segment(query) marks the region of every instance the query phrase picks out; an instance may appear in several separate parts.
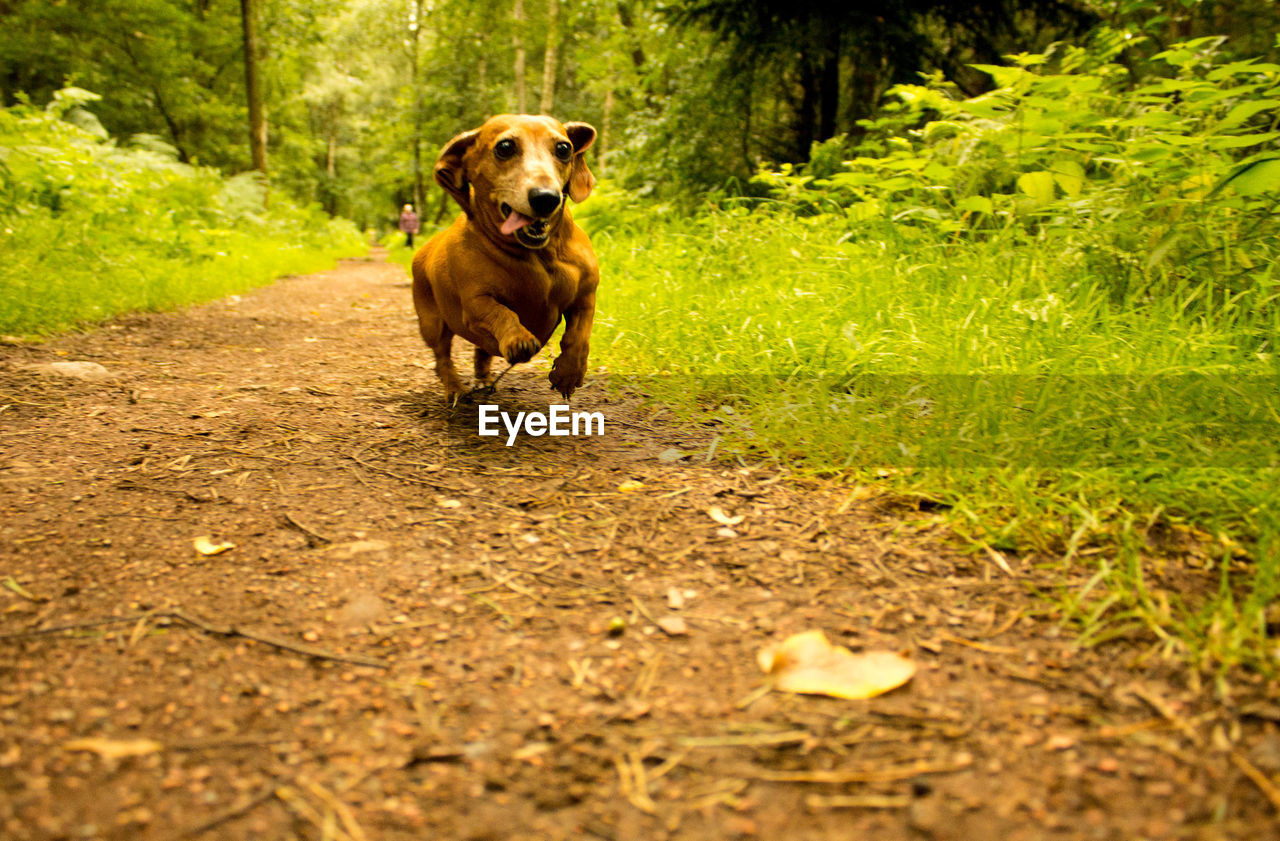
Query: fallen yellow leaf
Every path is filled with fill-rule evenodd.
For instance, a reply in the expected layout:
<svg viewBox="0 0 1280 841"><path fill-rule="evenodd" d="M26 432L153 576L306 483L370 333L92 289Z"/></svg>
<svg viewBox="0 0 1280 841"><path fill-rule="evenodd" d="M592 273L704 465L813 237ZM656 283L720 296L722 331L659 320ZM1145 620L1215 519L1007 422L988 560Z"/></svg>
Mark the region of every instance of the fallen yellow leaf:
<svg viewBox="0 0 1280 841"><path fill-rule="evenodd" d="M724 526L734 526L744 521L745 515L728 516L719 506L711 506L707 511L708 515L716 522Z"/></svg>
<svg viewBox="0 0 1280 841"><path fill-rule="evenodd" d="M855 654L844 647L832 645L820 629L794 635L779 644L767 647L758 654L758 662L763 671L772 676L775 688L795 693L819 694L848 699L869 698L886 692L908 682L916 668L913 662L893 652L874 651Z"/></svg>
<svg viewBox="0 0 1280 841"><path fill-rule="evenodd" d="M93 737L71 740L63 745L64 750L92 752L106 759L114 759L151 754L163 750L163 745L157 741L145 738L121 740Z"/></svg>
<svg viewBox="0 0 1280 841"><path fill-rule="evenodd" d="M203 555L210 556L220 554L234 548L235 544L227 542L214 543L209 536L199 536L193 540L193 545L197 552Z"/></svg>

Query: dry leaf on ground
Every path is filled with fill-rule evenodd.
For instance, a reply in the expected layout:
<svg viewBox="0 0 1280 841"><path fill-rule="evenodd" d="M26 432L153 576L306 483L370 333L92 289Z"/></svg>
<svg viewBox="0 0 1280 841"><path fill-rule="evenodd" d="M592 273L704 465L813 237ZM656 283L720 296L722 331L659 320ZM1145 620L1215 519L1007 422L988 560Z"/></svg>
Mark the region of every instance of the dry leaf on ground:
<svg viewBox="0 0 1280 841"><path fill-rule="evenodd" d="M739 515L729 516L718 506L711 506L707 511L708 515L716 522L724 526L734 526L744 521L746 515Z"/></svg>
<svg viewBox="0 0 1280 841"><path fill-rule="evenodd" d="M73 740L64 744L63 749L70 751L84 751L94 753L106 759L114 759L151 754L163 750L163 745L157 741L143 738L120 740L106 738L90 737Z"/></svg>
<svg viewBox="0 0 1280 841"><path fill-rule="evenodd" d="M671 636L682 636L688 634L688 626L684 619L677 616L664 616L657 619L656 623L659 628L667 634Z"/></svg>
<svg viewBox="0 0 1280 841"><path fill-rule="evenodd" d="M767 647L758 654L758 662L762 669L773 677L775 688L795 693L820 694L849 699L867 698L882 694L907 682L915 672L915 663L894 652L877 651L854 653L842 646L832 645L820 629L794 635L779 644Z"/></svg>
<svg viewBox="0 0 1280 841"><path fill-rule="evenodd" d="M197 552L203 555L210 556L220 554L234 548L235 544L228 542L220 542L216 543L208 536L198 536L193 541L193 545Z"/></svg>

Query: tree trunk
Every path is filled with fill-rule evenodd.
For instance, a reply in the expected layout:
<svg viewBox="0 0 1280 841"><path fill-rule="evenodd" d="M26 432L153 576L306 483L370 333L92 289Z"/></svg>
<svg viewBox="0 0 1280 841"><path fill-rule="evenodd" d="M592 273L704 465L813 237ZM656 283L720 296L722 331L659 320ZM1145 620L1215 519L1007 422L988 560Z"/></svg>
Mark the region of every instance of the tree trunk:
<svg viewBox="0 0 1280 841"><path fill-rule="evenodd" d="M643 71L647 60L640 40L635 35L635 24L633 12L627 3L620 0L614 5L618 22L632 36L632 43L630 55L633 65L637 71Z"/></svg>
<svg viewBox="0 0 1280 841"><path fill-rule="evenodd" d="M267 127L259 76L259 51L257 25L257 0L240 0L242 21L246 88L249 121L250 147L253 168L266 176L268 171L267 158Z"/></svg>
<svg viewBox="0 0 1280 841"><path fill-rule="evenodd" d="M525 20L523 0L515 0L513 15L514 20L513 37L513 44L515 52L514 66L515 108L516 113L525 113L527 109L527 101L525 80L526 56L523 35Z"/></svg>
<svg viewBox="0 0 1280 841"><path fill-rule="evenodd" d="M753 128L754 82L755 72L753 67L747 67L744 83L745 88L742 111L742 132L740 142L740 149L745 170L749 175L755 168L755 163L752 158L751 151L751 140Z"/></svg>
<svg viewBox="0 0 1280 841"><path fill-rule="evenodd" d="M835 136L839 102L841 34L838 27L832 25L826 40L821 73L820 88L818 140L826 140Z"/></svg>
<svg viewBox="0 0 1280 841"><path fill-rule="evenodd" d="M816 122L815 117L816 107L818 103L818 75L814 70L812 62L806 58L801 61L799 85L801 96L796 108L793 155L793 160L798 161L808 160L815 137Z"/></svg>
<svg viewBox="0 0 1280 841"><path fill-rule="evenodd" d="M612 121L615 104L615 94L611 83L606 89L603 110L603 116L595 165L601 177L606 177L608 170L608 153L611 149L612 135Z"/></svg>
<svg viewBox="0 0 1280 841"><path fill-rule="evenodd" d="M338 190L335 182L337 177L336 166L336 157L338 146L338 123L337 106L331 107L327 143L325 168L326 174L326 180L321 191L323 209L330 215L337 215L338 207Z"/></svg>
<svg viewBox="0 0 1280 841"><path fill-rule="evenodd" d="M336 178L336 157L338 145L338 133L341 108L336 98L330 102L328 110L328 130L326 158L326 175L331 180Z"/></svg>
<svg viewBox="0 0 1280 841"><path fill-rule="evenodd" d="M548 0L548 25L544 58L542 88L539 108L541 114L550 115L554 107L554 101L558 63L558 28L559 0Z"/></svg>
<svg viewBox="0 0 1280 841"><path fill-rule="evenodd" d="M423 22L424 0L414 0L414 16L412 22L411 67L411 85L414 91L413 134L412 138L413 164L413 202L415 211L421 215L424 211L424 198L425 194L422 157L423 87L420 82L420 36Z"/></svg>

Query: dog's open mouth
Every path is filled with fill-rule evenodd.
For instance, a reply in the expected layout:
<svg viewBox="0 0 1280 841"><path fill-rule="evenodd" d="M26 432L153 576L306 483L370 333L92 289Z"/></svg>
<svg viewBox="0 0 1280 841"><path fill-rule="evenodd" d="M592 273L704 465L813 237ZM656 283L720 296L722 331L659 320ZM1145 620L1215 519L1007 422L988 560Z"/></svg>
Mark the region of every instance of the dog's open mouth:
<svg viewBox="0 0 1280 841"><path fill-rule="evenodd" d="M505 235L514 234L518 242L529 248L537 248L545 245L549 237L549 227L548 220L544 218L535 219L524 215L513 209L506 203L502 203L499 208L504 218L500 231Z"/></svg>

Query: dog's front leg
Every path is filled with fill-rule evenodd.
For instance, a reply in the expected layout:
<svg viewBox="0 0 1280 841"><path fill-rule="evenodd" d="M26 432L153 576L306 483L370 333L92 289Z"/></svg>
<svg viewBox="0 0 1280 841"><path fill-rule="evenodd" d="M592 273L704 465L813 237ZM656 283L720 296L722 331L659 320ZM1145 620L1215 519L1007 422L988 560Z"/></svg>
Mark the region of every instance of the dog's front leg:
<svg viewBox="0 0 1280 841"><path fill-rule="evenodd" d="M501 355L512 365L527 361L541 349L541 342L522 325L514 312L489 295L478 295L468 301L464 311L468 329L475 333L491 336Z"/></svg>
<svg viewBox="0 0 1280 841"><path fill-rule="evenodd" d="M576 388L580 387L584 380L589 349L589 338L593 323L595 306L595 294L584 297L575 307L564 312L566 324L561 343L561 354L554 362L549 378L552 388L568 399Z"/></svg>

